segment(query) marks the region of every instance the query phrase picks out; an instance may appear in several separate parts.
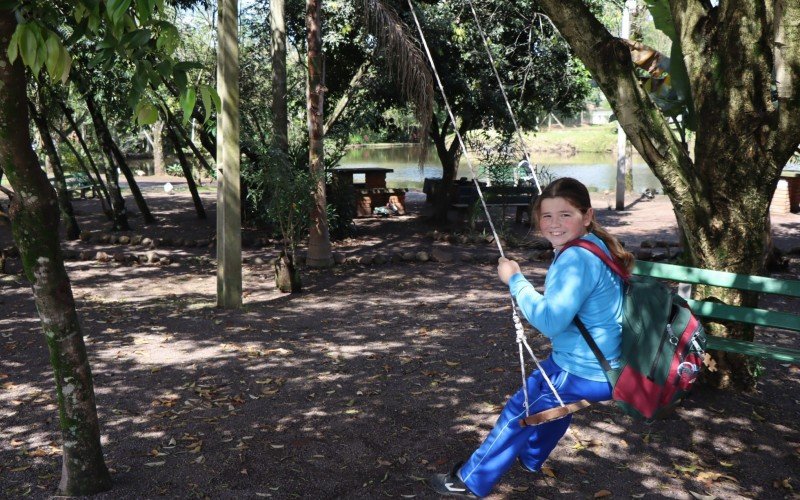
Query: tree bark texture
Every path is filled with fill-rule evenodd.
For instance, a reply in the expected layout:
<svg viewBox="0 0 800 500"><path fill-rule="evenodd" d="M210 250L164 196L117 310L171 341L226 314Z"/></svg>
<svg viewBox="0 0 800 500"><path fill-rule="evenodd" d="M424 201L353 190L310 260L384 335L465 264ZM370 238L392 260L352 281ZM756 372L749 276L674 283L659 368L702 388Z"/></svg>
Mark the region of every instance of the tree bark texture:
<svg viewBox="0 0 800 500"><path fill-rule="evenodd" d="M585 64L609 100L630 141L652 169L672 202L680 225L686 237L689 264L699 267L753 275L763 274L769 249L769 205L782 169L800 142L800 90L796 84L800 73L800 3L784 0L745 0L712 6L710 2L670 0L670 7L689 77L691 101L698 124L693 158L669 129L668 122L638 83L629 52L621 41L608 33L581 0L541 0L540 5ZM754 384L753 367L745 357L724 353L714 354L721 369L715 376L717 385L747 388ZM755 303L755 298L738 292L705 288L697 291L700 298L715 297L735 305ZM752 340L753 329L718 329L715 334ZM772 93L773 84L778 87L777 98Z"/></svg>
<svg viewBox="0 0 800 500"><path fill-rule="evenodd" d="M288 154L288 123L287 100L287 76L286 59L287 55L286 42L285 9L285 0L270 0L271 45L272 75L273 96L272 101L273 137L274 145L282 151Z"/></svg>
<svg viewBox="0 0 800 500"><path fill-rule="evenodd" d="M110 476L103 459L91 372L69 281L62 259L57 229L59 217L56 196L32 149L28 125L25 71L20 61L9 64L4 53L0 57L0 162L15 192L10 212L13 235L20 253L26 276L31 282L35 302L49 349L54 374L63 442L63 466L59 490L62 495L89 495L108 490L111 486ZM6 47L16 26L14 12L0 9L0 46Z"/></svg>
<svg viewBox="0 0 800 500"><path fill-rule="evenodd" d="M312 210L308 249L307 264L312 267L327 267L333 264L333 260L329 234L326 205L323 136L323 108L325 88L322 79L323 58L322 54L321 17L321 0L306 0L306 20L308 52L307 56L308 68L307 93L307 115L309 135L309 165L311 176L315 183L314 196L315 202Z"/></svg>
<svg viewBox="0 0 800 500"><path fill-rule="evenodd" d="M155 175L166 175L166 167L164 153L164 147L162 133L165 125L162 120L159 120L151 125L153 152L153 170Z"/></svg>
<svg viewBox="0 0 800 500"><path fill-rule="evenodd" d="M61 214L64 218L65 222L66 236L67 240L77 240L80 236L80 227L75 216L66 182L62 164L46 119L36 110L35 106L32 102L28 102L30 112L33 119L38 130L45 153L50 162L56 185L56 191L58 203Z"/></svg>

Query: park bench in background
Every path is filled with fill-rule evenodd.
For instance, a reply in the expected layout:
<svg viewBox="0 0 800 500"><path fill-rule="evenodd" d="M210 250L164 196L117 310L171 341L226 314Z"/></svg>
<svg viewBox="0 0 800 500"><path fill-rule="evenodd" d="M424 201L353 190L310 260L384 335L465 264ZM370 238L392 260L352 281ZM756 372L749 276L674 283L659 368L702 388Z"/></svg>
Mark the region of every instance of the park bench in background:
<svg viewBox="0 0 800 500"><path fill-rule="evenodd" d="M724 323L738 323L767 328L775 328L800 333L800 316L788 312L739 306L734 306L712 301L697 301L689 299L693 285L709 285L790 298L800 298L800 281L746 275L681 266L672 264L637 261L633 271L635 275L646 276L679 283L679 294L686 298L695 314L703 320ZM800 349L764 344L757 331L756 338L759 342L708 336L707 349L712 349L777 360L783 362L800 363Z"/></svg>
<svg viewBox="0 0 800 500"><path fill-rule="evenodd" d="M521 223L523 214L527 212L530 217L530 207L538 192L535 186L482 186L481 188L487 207L496 206L516 208L515 222ZM456 191L452 199L451 206L463 214L471 207L480 203L478 193L473 183L456 185Z"/></svg>
<svg viewBox="0 0 800 500"><path fill-rule="evenodd" d="M97 188L93 181L85 174L80 172L68 174L65 175L66 188L71 197L83 199L87 198L87 193L91 192L93 197L97 197ZM51 184L55 185L55 178L49 178Z"/></svg>

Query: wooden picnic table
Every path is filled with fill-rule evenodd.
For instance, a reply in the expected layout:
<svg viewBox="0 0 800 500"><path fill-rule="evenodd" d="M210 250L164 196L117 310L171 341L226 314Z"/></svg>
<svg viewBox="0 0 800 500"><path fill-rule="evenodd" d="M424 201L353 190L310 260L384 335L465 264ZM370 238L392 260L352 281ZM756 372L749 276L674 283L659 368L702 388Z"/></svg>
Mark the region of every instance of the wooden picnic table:
<svg viewBox="0 0 800 500"><path fill-rule="evenodd" d="M332 170L343 184L351 184L354 188L356 215L361 217L372 215L374 207L382 207L392 203L398 209L400 214L404 213L404 200L407 189L403 188L389 189L386 185L386 175L394 171L393 169L380 167L337 167ZM365 180L364 184L352 182L354 174L365 174Z"/></svg>
<svg viewBox="0 0 800 500"><path fill-rule="evenodd" d="M353 178L354 174L365 174L365 187L370 188L386 188L386 175L394 171L393 169L378 167L337 167L332 170L339 176L342 181L353 184Z"/></svg>
<svg viewBox="0 0 800 500"><path fill-rule="evenodd" d="M777 214L787 214L791 212L796 213L800 211L800 171L796 170L784 170L783 169L770 206L770 212Z"/></svg>

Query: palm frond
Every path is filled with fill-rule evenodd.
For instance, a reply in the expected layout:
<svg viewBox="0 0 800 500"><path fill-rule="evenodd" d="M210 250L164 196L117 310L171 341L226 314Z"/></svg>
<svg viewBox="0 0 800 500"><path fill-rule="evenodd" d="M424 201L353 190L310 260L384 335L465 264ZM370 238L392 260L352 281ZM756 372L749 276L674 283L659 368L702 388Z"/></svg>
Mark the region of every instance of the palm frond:
<svg viewBox="0 0 800 500"><path fill-rule="evenodd" d="M427 139L433 113L433 101L434 95L433 78L429 70L426 59L419 46L410 34L407 26L393 9L381 0L362 0L363 9L365 14L367 28L376 39L389 64L389 69L399 86L403 97L414 105L416 117L420 126L420 141L422 148L420 159L420 165L427 149Z"/></svg>

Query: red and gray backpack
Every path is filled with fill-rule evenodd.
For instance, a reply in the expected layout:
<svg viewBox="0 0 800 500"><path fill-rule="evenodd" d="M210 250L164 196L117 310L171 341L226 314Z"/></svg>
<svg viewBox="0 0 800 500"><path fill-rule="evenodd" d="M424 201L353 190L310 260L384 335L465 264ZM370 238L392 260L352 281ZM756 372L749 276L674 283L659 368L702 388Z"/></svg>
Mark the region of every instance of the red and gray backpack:
<svg viewBox="0 0 800 500"><path fill-rule="evenodd" d="M647 420L658 418L669 412L691 389L699 374L703 361L706 343L706 335L702 325L692 312L685 300L656 279L631 275L615 260L610 257L597 245L584 239L577 239L565 244L561 252L572 246L577 246L588 250L600 258L610 269L621 277L624 283L624 294L621 354L619 368L612 368L580 319L576 316L574 320L586 341L602 366L613 389L612 396L624 413Z"/></svg>

